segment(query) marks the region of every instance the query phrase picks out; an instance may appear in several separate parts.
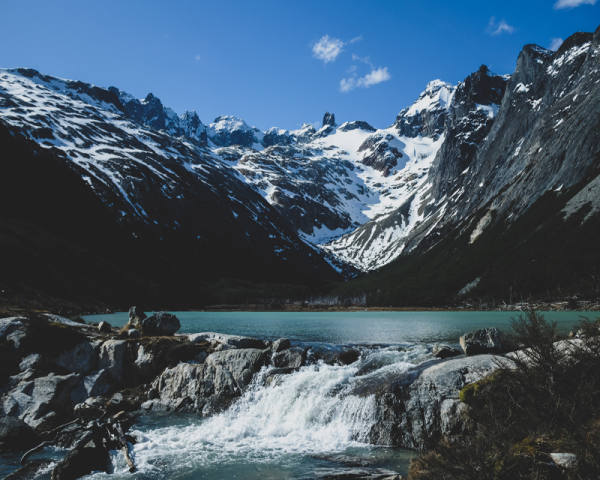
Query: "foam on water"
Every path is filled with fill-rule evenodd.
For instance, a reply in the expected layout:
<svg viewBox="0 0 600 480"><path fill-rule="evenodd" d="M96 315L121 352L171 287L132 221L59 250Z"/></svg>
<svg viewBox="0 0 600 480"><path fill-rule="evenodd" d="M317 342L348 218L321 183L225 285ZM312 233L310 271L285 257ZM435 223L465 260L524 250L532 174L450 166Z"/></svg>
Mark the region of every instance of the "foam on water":
<svg viewBox="0 0 600 480"><path fill-rule="evenodd" d="M295 373L278 376L272 381L266 382L273 368L263 368L245 394L228 410L222 414L187 425L131 431L139 440L133 448L132 456L141 473L150 475L189 472L234 462L270 464L285 458L288 463L295 458L326 453L343 452L356 447L365 447L368 442L370 430L378 418L375 395L358 396L351 393L357 382L379 378L383 381L393 375L406 371L430 357L431 349L422 344L409 347L362 348L359 360L348 366L326 365L322 360L314 364L305 366ZM115 473L125 472L125 464L120 453L114 456Z"/></svg>

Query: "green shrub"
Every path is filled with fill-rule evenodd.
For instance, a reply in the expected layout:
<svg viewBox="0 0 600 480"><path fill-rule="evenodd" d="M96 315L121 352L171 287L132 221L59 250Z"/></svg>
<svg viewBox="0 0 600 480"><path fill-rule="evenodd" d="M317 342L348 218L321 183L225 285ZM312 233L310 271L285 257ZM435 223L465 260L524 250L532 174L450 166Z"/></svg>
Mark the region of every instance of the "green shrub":
<svg viewBox="0 0 600 480"><path fill-rule="evenodd" d="M469 405L470 429L464 436L442 439L437 446L412 462L409 478L423 480L455 479L459 480L560 479L600 479L600 319L593 322L583 318L577 328L583 331L585 341L555 343L557 339L556 323L546 321L543 315L536 312L528 312L512 320L512 341L523 348L514 368L500 368L491 376L466 386L460 393L460 399ZM569 472L555 466L549 456L551 452L574 453L578 460L578 467Z"/></svg>

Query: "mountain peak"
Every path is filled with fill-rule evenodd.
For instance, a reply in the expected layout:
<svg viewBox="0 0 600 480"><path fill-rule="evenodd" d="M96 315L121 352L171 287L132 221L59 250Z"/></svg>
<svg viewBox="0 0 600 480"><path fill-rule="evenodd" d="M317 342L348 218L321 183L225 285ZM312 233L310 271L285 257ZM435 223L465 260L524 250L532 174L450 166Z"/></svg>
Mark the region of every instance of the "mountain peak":
<svg viewBox="0 0 600 480"><path fill-rule="evenodd" d="M420 98L426 96L431 96L433 95L443 88L450 90L454 88L451 83L444 82L438 79L431 81L427 84L425 91L421 94Z"/></svg>
<svg viewBox="0 0 600 480"><path fill-rule="evenodd" d="M323 121L323 126L327 126L326 125L333 127L335 126L335 115L332 113L327 112L324 114Z"/></svg>
<svg viewBox="0 0 600 480"><path fill-rule="evenodd" d="M150 92L143 101L145 103L150 103L156 100L160 100L158 98L153 95L154 94Z"/></svg>

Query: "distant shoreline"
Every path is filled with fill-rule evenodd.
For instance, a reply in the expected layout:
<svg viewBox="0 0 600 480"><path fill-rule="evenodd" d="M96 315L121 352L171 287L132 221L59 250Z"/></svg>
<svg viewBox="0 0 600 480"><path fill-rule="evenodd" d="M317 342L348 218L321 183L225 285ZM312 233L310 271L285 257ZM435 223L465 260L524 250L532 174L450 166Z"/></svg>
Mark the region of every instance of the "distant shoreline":
<svg viewBox="0 0 600 480"><path fill-rule="evenodd" d="M400 307L330 306L317 304L305 306L298 304L232 304L212 305L201 308L190 309L186 308L156 308L155 311L187 312L225 312L302 313L329 313L344 312L349 313L372 312L512 312L517 313L531 310L547 312L572 312L591 313L600 315L600 302L581 301L577 308L569 308L568 302L538 303L529 303L525 302L516 304L497 306L493 308L482 306L484 308L476 308L472 305L452 307ZM101 310L90 310L86 311L78 310L71 313L67 312L57 312L53 309L39 308L29 309L12 305L0 306L0 317L7 316L18 316L29 311L34 311L40 313L53 313L65 315L102 315L126 312L118 308L109 308Z"/></svg>
<svg viewBox="0 0 600 480"><path fill-rule="evenodd" d="M551 304L521 304L505 305L495 308L450 307L351 307L314 305L305 307L298 305L267 306L259 304L231 305L214 305L199 309L192 309L186 311L203 312L296 312L300 313L321 312L425 312L429 311L434 312L463 312L467 311L474 312L520 312L529 310L548 311L568 311L593 312L600 312L600 303L590 302L581 302L583 305L579 308L573 309L567 308L567 302L559 302Z"/></svg>

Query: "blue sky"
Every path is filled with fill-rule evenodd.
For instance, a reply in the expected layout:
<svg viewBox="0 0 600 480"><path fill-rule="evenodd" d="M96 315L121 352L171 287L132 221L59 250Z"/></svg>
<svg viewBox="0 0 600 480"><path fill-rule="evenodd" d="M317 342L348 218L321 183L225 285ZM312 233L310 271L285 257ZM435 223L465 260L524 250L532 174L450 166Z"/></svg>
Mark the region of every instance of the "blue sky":
<svg viewBox="0 0 600 480"><path fill-rule="evenodd" d="M512 73L523 45L534 42L548 49L576 31L594 31L600 23L600 0L498 1L473 1L451 2L439 0L352 1L225 1L98 1L0 0L3 22L0 32L0 67L28 67L63 78L76 79L106 87L114 85L140 98L151 92L176 111L196 110L204 123L211 123L217 115L235 115L264 130L273 126L290 129L299 128L302 123L320 122L326 110L335 113L338 124L348 120L364 120L381 129L391 124L400 110L412 103L430 80L439 79L456 84L484 63L497 74Z"/></svg>

